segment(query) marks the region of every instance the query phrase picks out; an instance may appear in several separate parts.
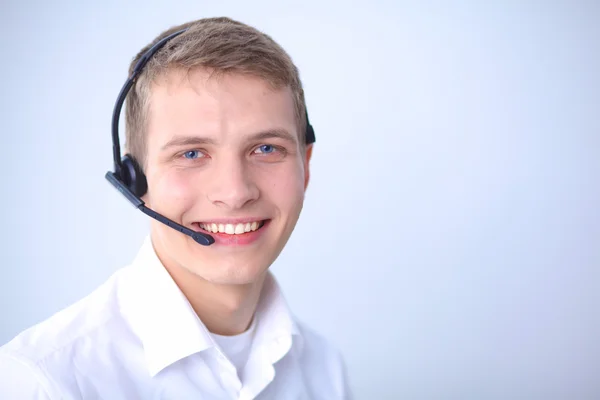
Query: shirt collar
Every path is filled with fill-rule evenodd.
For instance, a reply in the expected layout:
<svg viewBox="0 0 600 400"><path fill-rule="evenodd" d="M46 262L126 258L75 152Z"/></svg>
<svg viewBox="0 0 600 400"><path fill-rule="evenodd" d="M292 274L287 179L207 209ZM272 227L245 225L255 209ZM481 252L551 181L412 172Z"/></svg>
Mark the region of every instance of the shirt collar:
<svg viewBox="0 0 600 400"><path fill-rule="evenodd" d="M131 266L127 285L120 290L122 310L143 345L150 374L153 376L168 366L190 355L201 352L215 346L214 342L209 331L196 314L191 305L164 267L154 250L150 236L147 236ZM303 343L302 336L278 284L274 276L269 272L265 280L255 315L257 322L254 347L268 345L284 338L301 347ZM284 350L272 359L272 363L284 356L288 349Z"/></svg>
<svg viewBox="0 0 600 400"><path fill-rule="evenodd" d="M302 346L303 340L300 330L284 297L281 288L273 275L269 272L265 280L256 312L256 318L258 318L258 323L256 335L257 346L268 345L283 338L289 338L293 340L295 344Z"/></svg>
<svg viewBox="0 0 600 400"><path fill-rule="evenodd" d="M131 266L130 286L121 291L128 319L143 345L150 374L154 376L164 368L192 354L200 352L214 346L210 334L193 309L187 299L173 280L155 253L150 237L147 236Z"/></svg>

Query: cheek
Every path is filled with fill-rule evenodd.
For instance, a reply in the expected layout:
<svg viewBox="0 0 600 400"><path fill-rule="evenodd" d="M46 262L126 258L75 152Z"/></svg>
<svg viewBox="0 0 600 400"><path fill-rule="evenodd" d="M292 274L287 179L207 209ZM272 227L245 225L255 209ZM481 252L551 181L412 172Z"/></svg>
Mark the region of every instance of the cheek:
<svg viewBox="0 0 600 400"><path fill-rule="evenodd" d="M304 196L304 176L302 166L293 164L286 168L279 169L263 176L263 182L264 194L277 204L283 209L295 209L302 203Z"/></svg>
<svg viewBox="0 0 600 400"><path fill-rule="evenodd" d="M149 180L149 201L157 208L167 209L171 212L178 211L191 207L195 200L197 194L193 192L193 187L190 183L189 177L185 174L172 170L154 176L152 181Z"/></svg>

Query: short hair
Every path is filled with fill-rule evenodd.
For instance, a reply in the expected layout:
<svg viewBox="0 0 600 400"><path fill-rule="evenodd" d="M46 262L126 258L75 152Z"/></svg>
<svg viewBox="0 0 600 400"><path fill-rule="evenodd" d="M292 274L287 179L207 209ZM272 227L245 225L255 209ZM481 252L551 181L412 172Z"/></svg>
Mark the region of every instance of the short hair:
<svg viewBox="0 0 600 400"><path fill-rule="evenodd" d="M146 130L148 121L151 87L156 78L174 69L183 69L189 71L196 68L204 68L217 75L230 73L247 75L260 78L276 89L289 86L293 95L300 147L305 148L305 134L307 123L305 115L306 108L303 89L298 70L285 50L269 36L250 26L226 17L200 19L173 27L163 32L140 51L132 61L129 70L130 76L136 63L149 48L162 39L180 30L187 29L184 33L173 38L157 52L147 64L127 97L126 110L126 148L143 169L146 164L147 140Z"/></svg>

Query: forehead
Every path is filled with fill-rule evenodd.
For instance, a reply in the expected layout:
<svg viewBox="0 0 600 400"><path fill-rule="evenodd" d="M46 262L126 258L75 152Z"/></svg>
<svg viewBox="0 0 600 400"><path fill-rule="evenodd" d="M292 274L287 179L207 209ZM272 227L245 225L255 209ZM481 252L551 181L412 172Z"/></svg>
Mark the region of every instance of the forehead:
<svg viewBox="0 0 600 400"><path fill-rule="evenodd" d="M298 138L295 110L292 91L288 86L276 88L264 80L253 76L238 74L213 74L203 69L188 70L172 70L157 78L151 86L148 110L148 140L159 145L176 135L206 136L225 141L266 130L285 129Z"/></svg>

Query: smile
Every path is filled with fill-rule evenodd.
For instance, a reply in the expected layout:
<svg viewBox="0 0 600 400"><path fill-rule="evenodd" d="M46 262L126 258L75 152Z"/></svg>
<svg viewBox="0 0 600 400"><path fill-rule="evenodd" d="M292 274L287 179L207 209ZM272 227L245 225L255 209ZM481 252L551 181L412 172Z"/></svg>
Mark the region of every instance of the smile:
<svg viewBox="0 0 600 400"><path fill-rule="evenodd" d="M206 223L196 223L200 228L208 232L213 233L221 233L231 235L239 235L250 232L256 231L264 225L265 221L254 221L250 222L233 224L213 223L208 222Z"/></svg>

